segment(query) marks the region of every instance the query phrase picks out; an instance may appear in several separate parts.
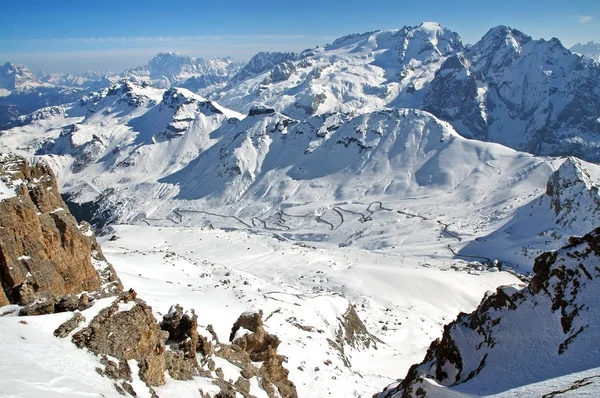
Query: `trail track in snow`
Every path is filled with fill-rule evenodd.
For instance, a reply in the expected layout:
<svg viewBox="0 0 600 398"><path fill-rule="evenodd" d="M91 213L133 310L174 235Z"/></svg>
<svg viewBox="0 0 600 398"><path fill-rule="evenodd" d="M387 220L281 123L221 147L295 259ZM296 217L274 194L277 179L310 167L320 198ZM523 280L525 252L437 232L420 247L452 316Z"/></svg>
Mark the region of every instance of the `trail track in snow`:
<svg viewBox="0 0 600 398"><path fill-rule="evenodd" d="M201 210L183 209L179 208L173 209L172 213L178 217L178 221L171 218L161 219L157 219L147 218L143 220L147 225L151 224L147 221L169 221L175 224L180 224L184 221L182 213L194 213L217 217L225 219L232 219L248 228L261 228L266 231L281 232L294 230L286 223L290 220L284 217L305 219L314 217L315 222L329 225L331 231L338 230L346 221L344 213L358 216L361 223L371 221L374 213L381 211L396 211L396 213L411 217L419 218L425 221L435 221L443 227L441 232L461 243L463 239L456 233L449 230L450 224L418 214L386 207L381 201L374 201L367 206L364 212L346 209L338 205L332 207L331 210L339 216L340 220L339 224L335 225L334 223L323 218L330 210L326 210L323 214L317 215L310 213L299 215L289 214L279 209L274 215L279 219L273 224L276 226L270 226L267 221L255 216L251 218L249 223L236 216L215 213ZM451 253L457 257L470 258L492 262L490 258L483 256L475 256L459 253L449 244L445 245ZM360 231L354 231L346 241L361 235Z"/></svg>

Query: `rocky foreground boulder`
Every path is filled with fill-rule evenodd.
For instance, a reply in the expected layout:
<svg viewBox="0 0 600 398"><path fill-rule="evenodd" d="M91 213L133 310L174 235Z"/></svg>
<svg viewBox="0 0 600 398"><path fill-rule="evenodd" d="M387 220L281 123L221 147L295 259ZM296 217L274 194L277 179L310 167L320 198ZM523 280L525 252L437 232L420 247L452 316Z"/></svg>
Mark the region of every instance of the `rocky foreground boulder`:
<svg viewBox="0 0 600 398"><path fill-rule="evenodd" d="M0 292L0 306L15 304L30 306L23 312L27 315L52 312L56 310L71 310L87 306L88 298L73 297L84 292L92 299L116 294L123 288L112 267L106 260L91 228L86 222L78 224L61 198L55 177L50 167L42 163L32 165L23 158L12 154L0 154L0 279L2 288Z"/></svg>
<svg viewBox="0 0 600 398"><path fill-rule="evenodd" d="M374 397L382 398L450 396L444 387L469 395L493 395L515 388L573 373L600 367L600 312L598 291L600 291L600 227L582 237L572 237L567 245L558 250L542 254L535 260L534 269L535 275L527 287L521 288L510 286L501 287L486 296L474 312L459 314L456 320L445 326L443 336L432 343L422 363L413 365L402 382L391 386Z"/></svg>
<svg viewBox="0 0 600 398"><path fill-rule="evenodd" d="M196 377L208 378L219 392L215 396L200 390L200 397L235 397L240 395L247 398L252 397L251 384L257 385L270 398L298 398L296 388L288 378L288 371L283 365L287 359L277 354L277 348L280 342L278 337L264 330L261 311L243 313L233 326L229 344L220 342L210 324L203 335L198 332L197 316L193 310L186 311L177 304L173 305L159 324L150 307L131 290L119 295L110 306L103 309L87 324L83 315L78 312L69 320L56 329L55 336L63 338L70 336L74 344L97 355L102 366L97 368L98 373L115 381L114 386L121 394L137 396L132 386L135 373L145 383L151 395L158 396L152 387L165 385L167 372L175 380L190 380ZM234 369L238 369L239 376L235 380L227 378L220 365L225 361ZM137 370L132 366L137 363Z"/></svg>

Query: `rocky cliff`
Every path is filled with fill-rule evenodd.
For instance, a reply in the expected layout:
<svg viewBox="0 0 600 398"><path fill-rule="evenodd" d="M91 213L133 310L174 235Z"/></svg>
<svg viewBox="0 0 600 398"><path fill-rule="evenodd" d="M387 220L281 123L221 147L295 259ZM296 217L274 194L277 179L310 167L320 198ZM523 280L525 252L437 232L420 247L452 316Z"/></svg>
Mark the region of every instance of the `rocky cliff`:
<svg viewBox="0 0 600 398"><path fill-rule="evenodd" d="M75 295L86 291L92 298L115 293L121 289L121 284L111 266L106 261L90 226L86 223L78 224L61 198L53 172L46 164L31 165L24 159L14 155L0 154L0 278L2 286L0 290L0 307L11 303L29 305L42 298L50 301L49 306L68 295Z"/></svg>
<svg viewBox="0 0 600 398"><path fill-rule="evenodd" d="M491 395L530 384L598 367L600 350L596 341L600 331L600 310L597 304L600 285L600 227L582 237L572 237L567 245L557 251L544 253L536 259L534 267L535 276L527 287L499 287L495 293L488 293L475 311L469 314L461 313L455 321L445 326L442 338L432 342L422 363L413 365L402 382L383 391L378 397L419 397L446 396L451 393L445 387L457 392L481 395Z"/></svg>

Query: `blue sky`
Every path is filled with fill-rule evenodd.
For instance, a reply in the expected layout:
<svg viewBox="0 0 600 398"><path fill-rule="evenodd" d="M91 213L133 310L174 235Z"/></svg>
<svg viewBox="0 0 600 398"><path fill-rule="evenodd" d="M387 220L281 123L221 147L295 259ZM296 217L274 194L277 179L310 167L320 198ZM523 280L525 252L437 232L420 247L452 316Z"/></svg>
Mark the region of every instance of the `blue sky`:
<svg viewBox="0 0 600 398"><path fill-rule="evenodd" d="M426 21L436 21L460 34L465 42L475 43L489 28L502 24L517 28L536 38L558 37L567 47L582 41L600 41L600 0L429 0L425 1L381 0L316 1L312 0L210 0L180 1L98 0L10 1L2 1L0 16L0 63L8 61L27 64L32 70L63 71L79 71L87 69L118 70L146 63L155 53L162 51L177 51L193 56L211 57L228 55L240 59L248 59L258 51L297 51L327 43L342 35L380 29L393 29Z"/></svg>

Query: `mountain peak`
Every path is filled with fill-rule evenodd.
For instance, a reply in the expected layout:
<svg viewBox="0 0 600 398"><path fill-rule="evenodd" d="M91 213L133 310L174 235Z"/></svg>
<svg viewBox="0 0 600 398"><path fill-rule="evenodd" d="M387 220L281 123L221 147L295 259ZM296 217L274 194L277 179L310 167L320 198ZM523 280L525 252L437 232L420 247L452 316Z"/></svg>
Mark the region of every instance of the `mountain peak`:
<svg viewBox="0 0 600 398"><path fill-rule="evenodd" d="M500 70L508 66L519 56L523 45L532 40L531 37L515 29L501 25L491 29L470 49L469 54L473 60L473 63L476 68L486 73L490 70Z"/></svg>
<svg viewBox="0 0 600 398"><path fill-rule="evenodd" d="M546 192L551 198L552 207L557 215L564 212L569 212L575 204L582 205L578 201L589 195L593 203L600 206L600 196L598 193L598 189L594 184L590 175L579 159L572 157L568 157L566 161L550 176L547 186Z"/></svg>

